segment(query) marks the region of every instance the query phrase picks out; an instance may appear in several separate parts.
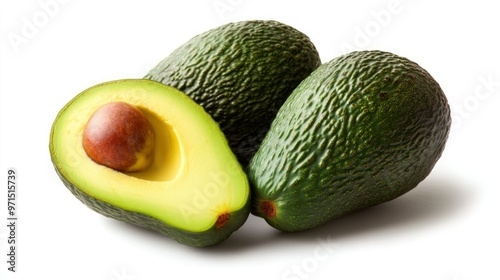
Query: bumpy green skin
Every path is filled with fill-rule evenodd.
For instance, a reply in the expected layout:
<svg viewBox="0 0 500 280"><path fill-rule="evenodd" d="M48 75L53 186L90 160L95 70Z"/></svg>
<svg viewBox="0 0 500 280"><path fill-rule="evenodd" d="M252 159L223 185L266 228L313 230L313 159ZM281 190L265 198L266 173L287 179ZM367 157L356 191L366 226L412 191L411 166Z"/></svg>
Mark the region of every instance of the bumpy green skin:
<svg viewBox="0 0 500 280"><path fill-rule="evenodd" d="M83 192L77 187L67 178L62 175L54 162L56 172L64 184L76 198L91 209L107 217L116 219L163 234L172 238L178 242L193 247L205 247L215 245L228 238L231 234L242 226L247 219L250 211L250 202L243 207L237 211L231 212L229 221L221 229L214 226L208 230L203 232L189 232L169 225L155 218L145 214L126 210L95 198Z"/></svg>
<svg viewBox="0 0 500 280"><path fill-rule="evenodd" d="M364 51L347 54L322 65L298 86L279 111L259 149L249 164L248 174L254 196L252 212L265 218L270 225L285 231L297 231L309 229L356 210L391 200L411 190L429 174L442 153L448 136L451 122L449 105L445 96L437 82L423 69L415 63L390 53L378 51ZM268 216L262 207L263 200L276 206L275 217Z"/></svg>
<svg viewBox="0 0 500 280"><path fill-rule="evenodd" d="M287 25L274 21L243 21L224 25L196 36L178 48L149 72L145 77L174 87L182 91L205 109L220 126L227 138L230 146L244 167L258 148L279 108L297 85L321 64L317 49L306 35Z"/></svg>

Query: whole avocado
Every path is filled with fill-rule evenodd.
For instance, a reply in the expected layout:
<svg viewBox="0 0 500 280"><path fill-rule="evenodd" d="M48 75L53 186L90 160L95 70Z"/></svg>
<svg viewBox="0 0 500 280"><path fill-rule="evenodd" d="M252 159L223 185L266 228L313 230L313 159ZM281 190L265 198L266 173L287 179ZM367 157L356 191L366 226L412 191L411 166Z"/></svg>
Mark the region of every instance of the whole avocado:
<svg viewBox="0 0 500 280"><path fill-rule="evenodd" d="M451 124L450 109L445 96L439 85L426 70L410 60L391 53L379 51L361 51L347 54L334 59L318 68L297 87L280 109L259 149L249 164L247 171L253 193L253 213L266 219L273 227L285 231L297 231L309 229L351 212L391 200L416 187L431 171L443 152Z"/></svg>
<svg viewBox="0 0 500 280"><path fill-rule="evenodd" d="M204 108L221 127L240 163L245 166L258 148L279 108L297 85L322 63L314 45L306 35L292 27L276 21L268 20L253 20L229 23L210 30L196 36L175 50L148 73L144 78L153 80L179 89Z"/></svg>

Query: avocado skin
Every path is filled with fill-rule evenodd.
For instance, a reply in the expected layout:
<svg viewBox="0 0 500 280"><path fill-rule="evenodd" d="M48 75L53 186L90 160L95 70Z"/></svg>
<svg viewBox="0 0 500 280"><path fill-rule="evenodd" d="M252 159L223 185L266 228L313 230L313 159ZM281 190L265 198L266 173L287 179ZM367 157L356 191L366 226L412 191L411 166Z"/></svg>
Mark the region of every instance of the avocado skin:
<svg viewBox="0 0 500 280"><path fill-rule="evenodd" d="M227 239L231 234L242 226L248 218L250 210L250 204L248 201L245 206L238 210L230 213L230 221L223 227L219 229L215 225L207 231L201 232L189 232L169 225L153 217L142 213L131 211L117 207L111 204L93 197L80 190L69 180L62 175L56 167L56 171L63 183L73 195L85 205L96 212L106 217L111 218L154 231L170 237L180 243L186 245L193 247L206 247L215 245Z"/></svg>
<svg viewBox="0 0 500 280"><path fill-rule="evenodd" d="M205 32L196 36L175 50L148 73L145 78L160 82L178 89L186 94L205 109L220 126L227 138L230 146L242 165L245 166L258 148L279 108L297 85L322 63L314 45L305 34L280 22L268 20L254 20L229 23Z"/></svg>
<svg viewBox="0 0 500 280"><path fill-rule="evenodd" d="M445 96L439 85L428 72L412 61L387 52L375 51L361 51L343 55L319 67L295 89L278 113L260 147L248 166L248 174L253 194L252 211L255 215L263 217L271 226L284 231L299 231L313 228L351 212L391 200L413 189L430 173L444 149L451 125L450 109ZM267 216L261 207L263 201L272 203L276 209L275 217Z"/></svg>

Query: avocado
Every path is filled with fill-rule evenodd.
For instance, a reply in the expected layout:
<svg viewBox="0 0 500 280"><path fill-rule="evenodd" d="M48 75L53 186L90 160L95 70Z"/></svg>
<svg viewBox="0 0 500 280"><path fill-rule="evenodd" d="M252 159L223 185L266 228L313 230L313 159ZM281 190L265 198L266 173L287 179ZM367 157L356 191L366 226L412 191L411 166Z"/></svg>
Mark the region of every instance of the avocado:
<svg viewBox="0 0 500 280"><path fill-rule="evenodd" d="M259 149L249 163L247 172L253 193L252 212L264 218L271 226L284 231L299 231L313 228L353 211L382 203L398 197L416 187L431 171L443 152L451 124L450 111L446 97L439 85L426 70L410 60L391 53L373 50L347 53L320 66L296 88L280 109Z"/></svg>
<svg viewBox="0 0 500 280"><path fill-rule="evenodd" d="M297 85L322 63L314 45L305 34L288 25L273 20L253 20L229 23L207 31L194 37L176 49L149 72L145 77L179 89L200 105L217 121L228 140L230 146L242 165L245 166L258 148L279 108Z"/></svg>
<svg viewBox="0 0 500 280"><path fill-rule="evenodd" d="M60 110L52 126L49 145L51 158L56 171L65 186L85 205L103 215L153 230L171 237L182 244L199 247L214 245L227 238L244 223L249 214L249 205L250 191L247 177L230 148L224 135L214 120L198 105L183 93L174 88L149 80L136 79L106 82L87 89L75 97ZM133 172L119 170L94 161L86 151L82 142L91 117L104 106L117 102L126 103L140 110L141 114L145 116L154 133L154 141L138 141L152 144L153 162ZM123 111L115 117L123 116Z"/></svg>

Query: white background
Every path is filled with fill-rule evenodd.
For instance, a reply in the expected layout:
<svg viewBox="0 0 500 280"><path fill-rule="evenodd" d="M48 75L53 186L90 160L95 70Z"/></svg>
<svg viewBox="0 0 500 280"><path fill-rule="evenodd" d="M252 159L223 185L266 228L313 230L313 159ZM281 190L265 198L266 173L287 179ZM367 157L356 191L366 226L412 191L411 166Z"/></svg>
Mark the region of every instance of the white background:
<svg viewBox="0 0 500 280"><path fill-rule="evenodd" d="M11 0L0 3L0 128L1 154L0 183L6 184L8 167L18 170L18 244L16 273L7 272L6 186L1 190L0 279L82 279L105 280L189 279L421 279L434 280L500 279L500 201L499 170L500 42L498 38L500 19L495 1L432 1L428 0L324 1L207 0L203 1L142 1ZM90 86L109 80L141 77L174 49L196 34L225 23L249 19L275 19L291 25L309 35L325 62L351 49L381 49L408 57L427 69L442 86L452 107L454 123L445 152L430 176L412 191L393 201L343 217L324 226L303 233L285 234L274 230L259 218L251 216L246 224L226 241L214 247L202 249L190 248L163 236L103 217L85 207L60 182L51 164L48 148L50 127L58 111L74 96Z"/></svg>

